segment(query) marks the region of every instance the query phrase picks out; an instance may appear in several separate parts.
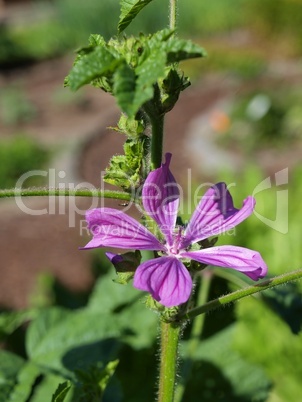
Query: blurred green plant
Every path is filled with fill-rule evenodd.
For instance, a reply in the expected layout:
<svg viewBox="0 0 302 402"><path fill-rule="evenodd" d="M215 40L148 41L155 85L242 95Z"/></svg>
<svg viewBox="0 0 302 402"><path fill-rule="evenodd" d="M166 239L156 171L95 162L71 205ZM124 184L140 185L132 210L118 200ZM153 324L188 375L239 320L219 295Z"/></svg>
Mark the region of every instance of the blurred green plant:
<svg viewBox="0 0 302 402"><path fill-rule="evenodd" d="M302 235L300 221L300 214L302 191L302 170L299 166L288 171L290 185L285 184L277 187L274 183L275 181L273 174L271 180L272 184L270 188L264 189L258 192L257 187L267 176L258 165L250 165L237 175L235 185L236 191L233 191L235 205L238 205L248 194L252 194L255 188L256 207L254 214L237 227L235 233L227 233L220 236L221 242L232 244L236 243L249 248L257 250L261 253L269 268L270 275L276 275L296 269L300 267L302 256L302 251L300 245L302 241ZM221 172L220 179L229 183L234 183L233 173ZM282 196L277 197L278 193L283 191ZM301 282L299 285L302 291ZM277 254L276 250L281 250Z"/></svg>
<svg viewBox="0 0 302 402"><path fill-rule="evenodd" d="M1 140L0 145L0 189L15 187L16 182L21 175L29 171L41 169L45 166L51 154L43 147L30 138L25 135L16 135L13 139ZM25 182L26 186L43 185L43 180L41 175L28 178Z"/></svg>
<svg viewBox="0 0 302 402"><path fill-rule="evenodd" d="M71 0L56 0L51 4L41 1L37 4L32 5L33 10L43 11L43 18L31 19L30 24L25 21L21 24L2 26L0 32L0 65L9 65L23 61L39 60L62 54L75 47L84 45L87 37L91 32L101 34L106 39L115 35L115 30L111 20L118 20L119 10L119 1L102 2L98 0L88 0L84 3ZM259 34L285 37L290 48L292 41L302 47L302 20L299 2L287 0L280 0L276 2L269 0L232 0L228 2L224 0L217 0L213 2L201 2L197 0L191 0L189 8L186 3L180 2L179 9L182 17L179 23L179 30L182 35L210 35L225 34L239 28L252 29ZM213 52L210 66L216 68L228 68L235 62L235 72L238 64L239 73L246 77L252 75L263 68L263 64L259 58L253 55L241 57L240 52L225 50L222 55L208 47L210 56ZM153 1L148 6L148 10L142 10L139 18L134 20L130 27L125 30L129 34L136 34L140 32L154 32L167 24L167 17L160 11L161 7L168 7L168 0ZM253 63L247 62L250 58ZM257 66L258 59L260 64Z"/></svg>
<svg viewBox="0 0 302 402"><path fill-rule="evenodd" d="M28 122L32 120L36 117L37 112L35 107L26 96L24 92L20 88L12 86L8 86L1 90L0 107L0 117L4 125L16 125L22 123Z"/></svg>
<svg viewBox="0 0 302 402"><path fill-rule="evenodd" d="M301 53L302 45L302 21L301 4L300 0L280 0L276 1L266 0L246 0L246 16L252 27L253 27L259 32L266 36L268 35L277 37L282 40L286 39L289 45L295 42Z"/></svg>
<svg viewBox="0 0 302 402"><path fill-rule="evenodd" d="M236 148L248 152L261 149L270 148L288 148L297 142L301 137L302 118L300 114L302 97L291 89L284 89L272 92L268 92L259 90L243 97L236 101L232 107L230 114L231 124L226 132L219 136L218 142L226 146L233 147L236 142Z"/></svg>

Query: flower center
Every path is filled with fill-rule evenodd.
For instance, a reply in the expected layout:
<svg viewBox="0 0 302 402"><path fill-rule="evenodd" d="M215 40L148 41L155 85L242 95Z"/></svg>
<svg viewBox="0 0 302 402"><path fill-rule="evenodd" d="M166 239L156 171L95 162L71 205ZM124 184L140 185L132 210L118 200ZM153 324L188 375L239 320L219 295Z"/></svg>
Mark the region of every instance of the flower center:
<svg viewBox="0 0 302 402"><path fill-rule="evenodd" d="M182 235L182 231L183 229L180 225L177 229L177 231L173 237L174 237L173 245L172 246L168 248L168 253L174 255L178 255L181 248Z"/></svg>

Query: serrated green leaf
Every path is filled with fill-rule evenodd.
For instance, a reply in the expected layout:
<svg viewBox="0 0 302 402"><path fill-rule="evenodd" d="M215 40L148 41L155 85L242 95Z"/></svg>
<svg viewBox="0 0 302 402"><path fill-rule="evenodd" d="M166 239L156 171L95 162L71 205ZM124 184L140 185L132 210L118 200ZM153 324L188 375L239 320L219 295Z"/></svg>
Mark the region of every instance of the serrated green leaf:
<svg viewBox="0 0 302 402"><path fill-rule="evenodd" d="M206 51L200 46L194 43L189 40L180 39L175 37L170 37L168 41L165 43L164 48L167 53L167 59L168 63L173 63L192 58L203 57L207 55Z"/></svg>
<svg viewBox="0 0 302 402"><path fill-rule="evenodd" d="M113 54L104 47L99 47L99 46L89 53L90 54L85 55L78 60L72 68L67 78L68 84L72 90L77 90L82 86L89 83L95 79L105 77L112 74L115 70L121 61L121 60L116 58Z"/></svg>
<svg viewBox="0 0 302 402"><path fill-rule="evenodd" d="M132 191L136 189L140 186L145 173L144 170L144 158L148 148L150 140L148 136L141 136L140 138L126 141L124 148L125 155L116 155L111 158L109 166L106 169L106 173L103 180L113 185L121 187L126 191Z"/></svg>
<svg viewBox="0 0 302 402"><path fill-rule="evenodd" d="M158 80L162 79L165 75L166 55L164 51L159 49L159 50L152 52L148 58L141 64L136 68L135 72L138 77L136 82L135 95L131 107L131 114L135 115L141 106L152 98L154 94L154 86Z"/></svg>
<svg viewBox="0 0 302 402"><path fill-rule="evenodd" d="M119 33L123 31L131 22L145 6L147 6L152 0L121 0L120 5L121 3L121 12L118 25L118 31Z"/></svg>
<svg viewBox="0 0 302 402"><path fill-rule="evenodd" d="M117 100L117 102L120 107L126 114L131 115L132 111L132 106L135 94L136 79L135 74L133 69L129 67L129 65L125 62L120 65L117 69L114 75L113 93Z"/></svg>
<svg viewBox="0 0 302 402"><path fill-rule="evenodd" d="M59 385L52 397L52 402L64 402L65 398L67 395L71 387L71 385L69 381L66 381L66 382L59 384Z"/></svg>
<svg viewBox="0 0 302 402"><path fill-rule="evenodd" d="M89 44L92 46L105 46L106 43L104 38L101 35L97 34L91 34L89 38Z"/></svg>
<svg viewBox="0 0 302 402"><path fill-rule="evenodd" d="M169 28L165 28L165 29L158 31L148 37L146 37L147 41L148 44L151 50L155 48L158 48L172 36L175 31Z"/></svg>

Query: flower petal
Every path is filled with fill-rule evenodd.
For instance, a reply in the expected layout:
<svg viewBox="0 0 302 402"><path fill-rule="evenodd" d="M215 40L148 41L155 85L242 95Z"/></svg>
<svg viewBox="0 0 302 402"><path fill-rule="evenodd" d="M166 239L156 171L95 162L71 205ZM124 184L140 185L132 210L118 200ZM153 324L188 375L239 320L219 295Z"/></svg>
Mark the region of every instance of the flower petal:
<svg viewBox="0 0 302 402"><path fill-rule="evenodd" d="M227 268L232 268L243 273L252 279L257 280L266 276L267 272L267 267L260 254L257 252L246 248L233 246L221 246L219 247L215 247L203 249L198 251L186 252L181 253L181 257L189 258L202 263Z"/></svg>
<svg viewBox="0 0 302 402"><path fill-rule="evenodd" d="M165 156L167 161L161 165L161 167L150 172L144 184L142 192L142 199L144 208L148 215L150 216L155 220L170 246L173 244L173 232L176 222L179 203L179 189L174 177L169 168L172 155L168 152Z"/></svg>
<svg viewBox="0 0 302 402"><path fill-rule="evenodd" d="M190 296L192 288L192 280L188 271L182 263L176 257L160 257L160 258L149 260L141 264L135 273L133 286L137 288L151 293L152 297L159 302L167 307L177 306L187 301Z"/></svg>
<svg viewBox="0 0 302 402"><path fill-rule="evenodd" d="M123 212L112 208L97 208L86 211L86 218L89 230L93 233L93 238L83 249L102 247L113 247L125 249L134 248L132 249L151 250L164 250L164 247L155 236L148 231L145 227Z"/></svg>
<svg viewBox="0 0 302 402"><path fill-rule="evenodd" d="M221 182L216 184L209 189L202 198L199 204L193 214L184 234L184 238L182 246L184 248L188 247L189 245L214 235L222 233L236 226L252 214L255 206L255 200L252 196L248 196L244 201L241 209L235 209L231 195L225 183Z"/></svg>

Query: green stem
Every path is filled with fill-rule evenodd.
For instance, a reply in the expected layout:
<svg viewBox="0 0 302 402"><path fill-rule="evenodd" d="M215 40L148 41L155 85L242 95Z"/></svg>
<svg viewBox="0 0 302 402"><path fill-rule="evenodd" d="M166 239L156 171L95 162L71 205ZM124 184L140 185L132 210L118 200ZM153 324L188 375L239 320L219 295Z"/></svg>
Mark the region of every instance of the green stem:
<svg viewBox="0 0 302 402"><path fill-rule="evenodd" d="M202 333L204 325L205 315L199 315L193 322L192 329L184 364L182 376L178 385L176 389L174 402L181 402L185 391L186 384L191 375L194 359L195 353L197 348L200 343L200 337ZM209 293L212 277L212 272L208 271L209 272L203 272L201 276L201 281L197 298L197 305L201 305L205 304L208 299Z"/></svg>
<svg viewBox="0 0 302 402"><path fill-rule="evenodd" d="M297 280L302 278L302 269L298 269L300 270L290 272L273 278L262 282L256 285L247 287L228 294L220 297L193 309L186 313L178 315L178 319L187 319L191 320L199 315L216 309L222 306L236 301L243 298L273 287L292 281Z"/></svg>
<svg viewBox="0 0 302 402"><path fill-rule="evenodd" d="M160 362L159 387L158 398L158 402L173 402L174 398L177 363L178 345L181 327L175 323L168 323L162 320L161 325L161 339Z"/></svg>
<svg viewBox="0 0 302 402"><path fill-rule="evenodd" d="M169 27L174 30L176 28L177 12L177 0L170 0L170 5L169 22Z"/></svg>
<svg viewBox="0 0 302 402"><path fill-rule="evenodd" d="M131 201L134 197L127 193L117 191L113 191L94 189L69 189L47 188L24 188L20 189L16 188L14 189L10 189L0 190L0 198L9 198L19 196L25 197L38 196L71 196L90 197L94 197L116 199L127 201Z"/></svg>
<svg viewBox="0 0 302 402"><path fill-rule="evenodd" d="M163 143L164 121L164 115L151 116L149 115L152 128L151 152L151 169L153 170L160 167L161 166L163 149Z"/></svg>

